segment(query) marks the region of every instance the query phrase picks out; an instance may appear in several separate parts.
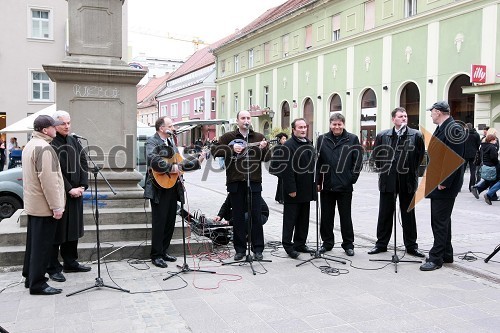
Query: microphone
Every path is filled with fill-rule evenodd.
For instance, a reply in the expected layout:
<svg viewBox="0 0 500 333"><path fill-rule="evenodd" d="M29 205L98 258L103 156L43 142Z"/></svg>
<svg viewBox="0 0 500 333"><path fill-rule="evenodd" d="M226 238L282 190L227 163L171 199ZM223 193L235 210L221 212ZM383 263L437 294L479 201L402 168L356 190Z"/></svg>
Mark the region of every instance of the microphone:
<svg viewBox="0 0 500 333"><path fill-rule="evenodd" d="M174 131L168 130L167 131L166 129L165 134L172 136L176 136L176 133L174 129Z"/></svg>
<svg viewBox="0 0 500 333"><path fill-rule="evenodd" d="M79 139L86 140L87 142L87 139L85 137L78 135L75 133L71 133L71 134L74 138Z"/></svg>

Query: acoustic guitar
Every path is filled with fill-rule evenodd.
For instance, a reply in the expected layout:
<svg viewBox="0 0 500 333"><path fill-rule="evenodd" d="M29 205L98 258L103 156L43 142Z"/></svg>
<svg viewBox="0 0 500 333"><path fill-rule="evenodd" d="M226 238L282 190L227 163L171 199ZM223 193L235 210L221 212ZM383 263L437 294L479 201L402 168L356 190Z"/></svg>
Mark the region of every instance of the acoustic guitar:
<svg viewBox="0 0 500 333"><path fill-rule="evenodd" d="M177 173L157 172L151 168L151 173L153 176L155 185L165 189L169 189L173 187L176 183L180 176L184 173L181 167L183 159L179 153L175 153L171 158L163 157L162 158L165 162L171 164L177 164L179 168L179 172Z"/></svg>

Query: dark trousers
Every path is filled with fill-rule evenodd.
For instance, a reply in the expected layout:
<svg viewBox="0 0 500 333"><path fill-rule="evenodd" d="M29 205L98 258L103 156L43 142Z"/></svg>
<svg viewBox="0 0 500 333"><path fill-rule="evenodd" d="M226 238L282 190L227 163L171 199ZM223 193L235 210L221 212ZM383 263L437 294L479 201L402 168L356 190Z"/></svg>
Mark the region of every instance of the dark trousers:
<svg viewBox="0 0 500 333"><path fill-rule="evenodd" d="M470 176L469 185L469 189L476 184L476 166L474 163L475 158L467 158L466 160L465 158L464 169L464 173L467 166L468 165L469 166Z"/></svg>
<svg viewBox="0 0 500 333"><path fill-rule="evenodd" d="M321 221L320 232L324 247L328 250L332 249L334 245L334 236L333 229L334 225L335 209L336 205L338 205L338 209L340 220L340 226L342 238L342 248L345 250L354 248L353 241L354 243L354 235L351 217L351 212L352 192L341 192L321 191Z"/></svg>
<svg viewBox="0 0 500 333"><path fill-rule="evenodd" d="M151 252L150 257L153 259L162 258L167 253L173 234L175 226L177 207L177 185L176 185L170 189L162 189L158 191L159 199L159 203L155 205L154 200L150 200L152 213L152 231Z"/></svg>
<svg viewBox="0 0 500 333"><path fill-rule="evenodd" d="M78 265L78 254L77 250L78 244L78 240L73 241L68 241L61 244L54 244L51 250L51 254L47 271L47 273L52 274L58 273L62 272L63 268L76 268ZM59 251L63 260L63 266L59 261Z"/></svg>
<svg viewBox="0 0 500 333"><path fill-rule="evenodd" d="M282 244L286 252L289 253L293 250L306 244L308 234L309 224L310 202L303 203L284 203L282 238ZM293 242L291 241L293 236Z"/></svg>
<svg viewBox="0 0 500 333"><path fill-rule="evenodd" d="M453 248L451 242L451 216L455 201L455 197L450 199L431 199L431 226L434 238L433 246L429 252L429 261L442 266L444 258L448 260L453 258Z"/></svg>
<svg viewBox="0 0 500 333"><path fill-rule="evenodd" d="M391 237L394 223L395 202L396 198L395 197L396 193L388 192L380 192L379 211L377 227L377 239L376 246L383 249L386 249ZM415 210L413 208L409 213L407 210L415 193L407 193L403 191L399 195L399 204L402 224L404 244L407 250L413 250L418 248L418 244L416 243L417 235L417 231L415 214Z"/></svg>
<svg viewBox="0 0 500 333"><path fill-rule="evenodd" d="M283 187L282 180L279 176L278 178L277 189L276 188L275 201L276 201L281 203L283 200Z"/></svg>
<svg viewBox="0 0 500 333"><path fill-rule="evenodd" d="M232 209L233 223L233 242L236 253L245 253L246 251L248 230L250 229L249 224L245 220L245 212L247 212L247 207L246 200L248 188L246 182L238 182L236 191L229 194ZM251 246L254 252L262 252L264 248L264 241L263 228L261 218L261 192L251 192Z"/></svg>
<svg viewBox="0 0 500 333"><path fill-rule="evenodd" d="M47 280L45 276L50 258L50 255L56 232L57 224L58 222L51 217L40 217L28 215L26 247L22 274L27 280L30 291L40 291L48 287Z"/></svg>

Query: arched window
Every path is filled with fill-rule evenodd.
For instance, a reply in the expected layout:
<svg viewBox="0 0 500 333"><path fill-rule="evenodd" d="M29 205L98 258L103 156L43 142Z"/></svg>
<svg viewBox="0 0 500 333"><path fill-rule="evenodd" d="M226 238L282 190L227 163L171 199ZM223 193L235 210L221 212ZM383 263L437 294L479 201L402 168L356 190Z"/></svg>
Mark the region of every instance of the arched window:
<svg viewBox="0 0 500 333"><path fill-rule="evenodd" d="M281 111L281 126L284 130L285 129L290 127L290 107L288 102L286 101L282 104Z"/></svg>
<svg viewBox="0 0 500 333"><path fill-rule="evenodd" d="M269 137L270 131L270 126L269 122L266 121L264 124L263 129L263 134L265 137Z"/></svg>
<svg viewBox="0 0 500 333"><path fill-rule="evenodd" d="M408 117L408 127L416 129L419 129L419 120L420 98L420 93L418 88L416 84L412 82L406 84L401 93L400 100L400 106L406 109Z"/></svg>
<svg viewBox="0 0 500 333"><path fill-rule="evenodd" d="M330 102L330 114L337 112L342 112L342 102L340 96L337 94L335 94L332 98Z"/></svg>
<svg viewBox="0 0 500 333"><path fill-rule="evenodd" d="M466 95L462 93L462 86L471 86L470 77L467 75L462 74L454 79L451 84L448 93L448 102L450 106L451 112L451 116L456 120L461 121L465 123L472 123L474 126L474 106L475 100L474 95Z"/></svg>
<svg viewBox="0 0 500 333"><path fill-rule="evenodd" d="M364 159L368 158L371 153L375 138L376 134L377 101L375 93L372 89L367 89L363 94L361 102L361 112L360 123L361 127L360 134L360 140L365 152Z"/></svg>
<svg viewBox="0 0 500 333"><path fill-rule="evenodd" d="M308 97L305 101L304 106L303 116L306 121L307 127L307 137L309 140L313 140L314 120L314 108L312 100Z"/></svg>

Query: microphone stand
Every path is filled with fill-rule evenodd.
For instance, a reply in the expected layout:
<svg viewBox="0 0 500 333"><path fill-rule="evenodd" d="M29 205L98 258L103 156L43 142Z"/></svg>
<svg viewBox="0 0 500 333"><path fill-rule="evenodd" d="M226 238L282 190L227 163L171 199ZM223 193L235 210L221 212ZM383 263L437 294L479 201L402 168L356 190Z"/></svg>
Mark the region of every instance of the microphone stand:
<svg viewBox="0 0 500 333"><path fill-rule="evenodd" d="M397 233L396 229L397 221L397 200L398 192L395 192L394 195L393 205L394 209L393 216L393 231L394 237L393 254L391 260L385 259L370 259L370 261L389 262L394 263L395 273L397 273L397 266L399 262L422 263L421 261L417 260L400 260L397 253ZM401 184L399 174L397 170L397 165L396 170L397 183L396 190L399 190L399 193L401 193ZM398 149L399 138L398 136L398 140L395 149ZM391 171L389 169L389 174ZM392 165L391 168L392 170Z"/></svg>
<svg viewBox="0 0 500 333"><path fill-rule="evenodd" d="M329 257L331 256L322 254L319 249L319 204L320 194L317 190L317 172L316 174L317 165L320 155L320 151L319 147L316 148L317 154L314 163L314 169L313 184L316 188L312 189L317 192L316 205L316 249L312 254L311 252L312 257L311 258L300 263L295 266L298 267L302 265L310 262L316 259L321 259L333 261L344 264L347 262ZM316 132L316 143L319 136L319 132Z"/></svg>
<svg viewBox="0 0 500 333"><path fill-rule="evenodd" d="M185 225L185 221L186 213L184 209L184 199L185 201L184 195L185 191L184 184L182 177L179 180L178 186L182 186L183 190L183 196L180 200L180 207L182 226L183 250L183 265L176 265L181 270L175 273L171 273L168 277L164 277L163 281L167 280L182 273L197 272L214 274L217 272L198 269L191 269L187 263L186 246Z"/></svg>
<svg viewBox="0 0 500 333"><path fill-rule="evenodd" d="M252 212L251 191L249 159L249 155L248 150L245 155L246 168L247 188L247 194L246 198L247 204L247 214L248 218L247 227L247 253L244 261L235 261L222 263L222 265L229 265L234 264L248 263L252 270L253 275L256 275L256 271L253 267L253 258L251 254L252 236ZM249 123L245 127L249 130L245 139L246 145L245 149L249 149L249 136L250 132L249 127ZM263 259L258 262L273 262L270 260L265 260ZM258 213L261 214L261 212Z"/></svg>
<svg viewBox="0 0 500 333"><path fill-rule="evenodd" d="M97 245L97 259L98 275L95 279L95 285L70 293L66 295L68 297L82 292L88 290L95 288L104 288L114 289L128 293L131 291L117 287L104 284L103 280L101 276L100 261L100 249L99 226L99 210L98 197L97 180L97 176L99 173L106 183L113 194L116 195L116 193L113 188L108 181L100 171L101 168L93 161L90 155L88 148L88 142L86 139L87 143L87 147L86 156L93 166L92 171L94 178L94 183L95 193L94 197L95 211L96 239ZM79 138L77 138L77 139L80 144Z"/></svg>

